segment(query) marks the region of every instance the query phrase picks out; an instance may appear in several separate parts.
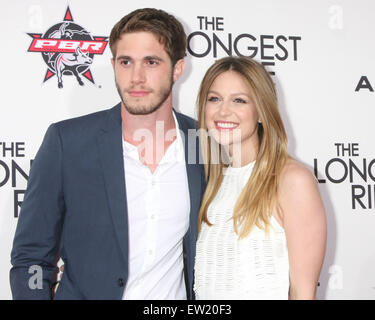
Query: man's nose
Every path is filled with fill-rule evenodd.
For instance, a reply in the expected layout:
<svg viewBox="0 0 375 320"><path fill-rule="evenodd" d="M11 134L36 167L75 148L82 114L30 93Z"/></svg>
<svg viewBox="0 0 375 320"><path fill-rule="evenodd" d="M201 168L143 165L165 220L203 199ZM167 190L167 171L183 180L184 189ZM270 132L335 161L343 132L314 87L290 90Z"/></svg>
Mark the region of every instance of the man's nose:
<svg viewBox="0 0 375 320"><path fill-rule="evenodd" d="M136 64L135 64L132 71L132 76L131 81L136 84L145 82L145 71L142 65Z"/></svg>

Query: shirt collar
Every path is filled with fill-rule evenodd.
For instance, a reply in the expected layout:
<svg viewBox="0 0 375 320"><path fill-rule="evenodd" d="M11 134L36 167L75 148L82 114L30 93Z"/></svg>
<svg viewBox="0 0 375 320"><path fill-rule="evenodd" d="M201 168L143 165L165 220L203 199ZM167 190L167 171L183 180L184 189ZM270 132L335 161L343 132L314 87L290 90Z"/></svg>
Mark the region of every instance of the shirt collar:
<svg viewBox="0 0 375 320"><path fill-rule="evenodd" d="M179 130L179 125L176 117L174 112L172 110L172 113L175 125L176 134L176 138L174 142L169 146L159 164L168 163L180 162L185 161L184 148L183 140L181 136L183 132ZM137 147L126 141L122 137L123 145L123 155L131 158L135 160L140 161Z"/></svg>

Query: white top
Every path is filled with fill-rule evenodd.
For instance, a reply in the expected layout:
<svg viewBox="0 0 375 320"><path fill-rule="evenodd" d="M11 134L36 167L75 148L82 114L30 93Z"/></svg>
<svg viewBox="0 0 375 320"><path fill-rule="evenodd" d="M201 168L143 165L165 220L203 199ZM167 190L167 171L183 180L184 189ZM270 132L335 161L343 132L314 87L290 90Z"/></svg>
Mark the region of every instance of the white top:
<svg viewBox="0 0 375 320"><path fill-rule="evenodd" d="M153 174L139 159L137 147L123 141L123 149L125 172L129 229L129 271L127 284L124 292L123 299L186 299L186 289L183 270L183 238L189 227L190 200L184 154L184 149L181 137L177 134L176 140L169 147ZM179 133L178 124L175 118L177 133Z"/></svg>
<svg viewBox="0 0 375 320"><path fill-rule="evenodd" d="M288 299L289 283L289 270L288 253L284 229L278 223L276 219L272 216L269 238L266 237L265 232L255 226L247 238L238 241L238 236L234 231L232 215L235 204L242 190L250 177L255 161L243 167L239 168L228 167L225 171L222 184L216 196L208 208L208 220L214 225L210 227L204 222L202 228L197 241L194 290L196 295L196 299L214 299L218 300L239 299Z"/></svg>

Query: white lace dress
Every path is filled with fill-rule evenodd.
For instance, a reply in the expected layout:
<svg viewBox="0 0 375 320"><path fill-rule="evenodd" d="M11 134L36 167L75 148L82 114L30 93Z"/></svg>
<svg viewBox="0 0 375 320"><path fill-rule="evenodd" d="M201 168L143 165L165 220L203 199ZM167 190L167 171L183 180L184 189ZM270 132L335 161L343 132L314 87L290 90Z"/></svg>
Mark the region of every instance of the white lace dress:
<svg viewBox="0 0 375 320"><path fill-rule="evenodd" d="M194 290L197 300L206 299L224 300L233 299L288 299L289 283L289 266L285 232L274 217L271 218L270 236L266 237L265 232L255 227L246 239L239 240L237 235L234 231L232 218L234 206L242 190L249 178L255 162L253 162L243 167L239 168L230 167L226 169L221 187L208 209L208 220L214 225L210 227L204 222L197 241Z"/></svg>

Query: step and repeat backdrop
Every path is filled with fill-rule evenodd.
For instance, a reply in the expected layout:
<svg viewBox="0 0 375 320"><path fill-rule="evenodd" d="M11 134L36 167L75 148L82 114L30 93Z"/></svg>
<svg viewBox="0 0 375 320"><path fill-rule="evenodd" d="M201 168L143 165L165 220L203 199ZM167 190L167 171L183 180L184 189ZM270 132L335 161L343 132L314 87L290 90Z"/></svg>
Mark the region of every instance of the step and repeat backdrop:
<svg viewBox="0 0 375 320"><path fill-rule="evenodd" d="M1 13L0 28L3 34L0 55L2 66L0 84L0 299L11 299L9 276L11 247L31 165L49 123L109 108L118 103L119 99L114 83L108 39L112 26L124 15L138 8L154 7L166 10L176 16L184 25L188 38L187 66L185 74L174 86L174 108L196 119L196 96L200 82L206 70L216 59L230 55L251 56L266 66L277 85L281 112L287 129L290 154L301 161L315 173L327 212L328 232L327 251L318 289L318 299L375 299L375 152L373 131L375 115L375 2L368 0L283 0L262 0L202 1L192 0L187 3L169 0L138 1L102 0L23 0L15 1L5 0L0 2ZM75 75L63 71L72 68L67 59L56 59L61 44L58 40L68 35L72 40L82 40L75 52L78 58Z"/></svg>

